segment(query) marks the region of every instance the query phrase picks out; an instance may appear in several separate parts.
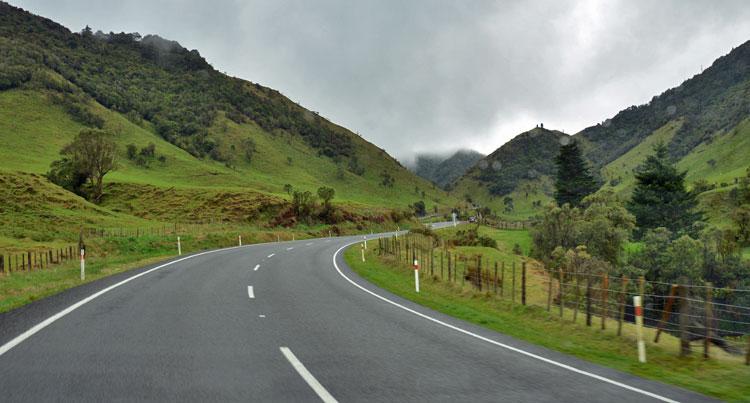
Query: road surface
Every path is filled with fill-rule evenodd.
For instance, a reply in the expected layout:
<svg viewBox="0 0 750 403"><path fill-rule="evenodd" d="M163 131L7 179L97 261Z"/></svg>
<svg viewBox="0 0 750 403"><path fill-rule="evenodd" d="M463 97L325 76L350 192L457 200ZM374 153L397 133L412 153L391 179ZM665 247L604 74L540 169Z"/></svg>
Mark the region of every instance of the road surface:
<svg viewBox="0 0 750 403"><path fill-rule="evenodd" d="M555 402L709 401L705 396L594 365L463 322L411 303L367 283L349 270L342 258L343 246L362 239L358 236L251 245L192 255L96 281L0 315L0 401L108 401L112 400L195 401L498 401Z"/></svg>

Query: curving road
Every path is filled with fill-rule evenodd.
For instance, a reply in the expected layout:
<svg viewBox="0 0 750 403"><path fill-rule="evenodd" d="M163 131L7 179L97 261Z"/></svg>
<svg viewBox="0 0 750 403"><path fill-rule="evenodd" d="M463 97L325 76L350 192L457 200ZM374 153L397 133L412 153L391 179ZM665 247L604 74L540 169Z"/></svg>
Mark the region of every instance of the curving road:
<svg viewBox="0 0 750 403"><path fill-rule="evenodd" d="M359 236L252 245L192 255L94 282L0 315L0 401L108 401L112 400L197 401L552 401L709 401L704 396L588 363L507 337L413 304L365 282L349 270L341 255L343 246L361 240Z"/></svg>

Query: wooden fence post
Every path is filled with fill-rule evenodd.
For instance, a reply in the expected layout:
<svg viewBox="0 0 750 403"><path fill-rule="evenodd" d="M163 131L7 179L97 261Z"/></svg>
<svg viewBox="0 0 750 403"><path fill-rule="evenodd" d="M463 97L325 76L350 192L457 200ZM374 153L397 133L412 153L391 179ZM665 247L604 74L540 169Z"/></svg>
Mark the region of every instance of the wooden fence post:
<svg viewBox="0 0 750 403"><path fill-rule="evenodd" d="M495 261L494 266L494 291L495 295L497 295L498 285L498 266L497 261Z"/></svg>
<svg viewBox="0 0 750 403"><path fill-rule="evenodd" d="M512 287L511 291L512 299L512 307L513 307L515 303L515 299L516 279L516 265L514 260L512 263Z"/></svg>
<svg viewBox="0 0 750 403"><path fill-rule="evenodd" d="M448 278L449 282L452 282L452 259L450 251L446 251L447 259L447 270Z"/></svg>
<svg viewBox="0 0 750 403"><path fill-rule="evenodd" d="M585 295L586 301L586 325L591 327L591 290L592 286L591 275L591 271L590 268L587 272L586 297Z"/></svg>
<svg viewBox="0 0 750 403"><path fill-rule="evenodd" d="M440 266L441 280L443 280L444 276L443 267L444 269L444 255L445 251L443 247L441 250L440 248Z"/></svg>
<svg viewBox="0 0 750 403"><path fill-rule="evenodd" d="M500 296L503 297L504 293L504 276L505 266L504 262L501 262L500 282Z"/></svg>
<svg viewBox="0 0 750 403"><path fill-rule="evenodd" d="M563 269L559 267L559 277L558 281L559 287L559 314L560 318L563 318L564 304L564 293L563 286L564 288L563 273Z"/></svg>
<svg viewBox="0 0 750 403"><path fill-rule="evenodd" d="M548 290L547 301L547 305L546 309L549 313L551 309L552 287L552 279L553 281L552 275L552 271L551 269L547 271L548 277Z"/></svg>
<svg viewBox="0 0 750 403"><path fill-rule="evenodd" d="M574 298L575 302L573 316L573 322L576 323L577 319L577 314L579 309L580 301L580 277L578 274L578 268L574 266L574 270L573 274L575 279L575 294Z"/></svg>
<svg viewBox="0 0 750 403"><path fill-rule="evenodd" d="M466 273L466 269L468 264L468 259L461 256L461 259L459 259L464 261L464 266L462 270L462 276L461 274L462 281L461 283L463 287L465 284ZM457 265L458 267L458 262Z"/></svg>
<svg viewBox="0 0 750 403"><path fill-rule="evenodd" d="M521 297L521 301L522 305L526 305L526 261L522 262L522 287L521 291L522 291Z"/></svg>
<svg viewBox="0 0 750 403"><path fill-rule="evenodd" d="M620 293L618 299L619 314L618 317L618 326L617 335L620 336L622 329L622 324L624 319L625 307L626 295L628 282L628 278L623 274L621 281Z"/></svg>
<svg viewBox="0 0 750 403"><path fill-rule="evenodd" d="M661 320L657 326L657 329L654 341L654 343L658 343L660 335L670 316L675 298L678 288L674 283L671 287L669 296L667 302L666 306L663 311Z"/></svg>
<svg viewBox="0 0 750 403"><path fill-rule="evenodd" d="M5 262L4 255L0 254L0 273L1 271L4 275L5 273Z"/></svg>
<svg viewBox="0 0 750 403"><path fill-rule="evenodd" d="M430 238L430 246L429 250L430 252L429 256L430 264L430 272L431 276L434 276L434 249L432 240Z"/></svg>
<svg viewBox="0 0 750 403"><path fill-rule="evenodd" d="M708 282L706 285L705 313L705 328L704 351L704 359L709 359L709 348L711 336L711 329L713 320L712 315L712 293L713 295L712 283Z"/></svg>
<svg viewBox="0 0 750 403"><path fill-rule="evenodd" d="M609 311L608 306L608 274L605 273L602 280L602 287L601 310L601 329L604 330L606 329L606 319Z"/></svg>
<svg viewBox="0 0 750 403"><path fill-rule="evenodd" d="M478 257L477 255L477 273L476 271L477 277L477 283L478 289L481 293L482 289L482 268L481 264L482 262L482 258L480 254Z"/></svg>
<svg viewBox="0 0 750 403"><path fill-rule="evenodd" d="M686 356L690 354L690 344L688 332L689 319L687 315L689 315L689 302L687 299L687 287L683 285L679 285L680 303L680 316L679 320L680 334L680 356Z"/></svg>
<svg viewBox="0 0 750 403"><path fill-rule="evenodd" d="M32 256L31 252L29 251L27 251L27 260L29 268L29 271L33 271Z"/></svg>

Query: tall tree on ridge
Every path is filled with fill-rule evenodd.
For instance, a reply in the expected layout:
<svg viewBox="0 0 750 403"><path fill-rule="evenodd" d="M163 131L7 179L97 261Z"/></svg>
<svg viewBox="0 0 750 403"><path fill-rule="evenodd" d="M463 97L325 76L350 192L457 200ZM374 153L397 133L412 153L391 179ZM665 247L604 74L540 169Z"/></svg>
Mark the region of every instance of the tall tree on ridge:
<svg viewBox="0 0 750 403"><path fill-rule="evenodd" d="M578 206L584 197L596 191L597 187L587 163L584 159L580 150L576 142L571 140L570 142L561 146L560 151L555 160L557 167L557 173L555 185L555 199L558 205L561 206L567 203L574 207Z"/></svg>

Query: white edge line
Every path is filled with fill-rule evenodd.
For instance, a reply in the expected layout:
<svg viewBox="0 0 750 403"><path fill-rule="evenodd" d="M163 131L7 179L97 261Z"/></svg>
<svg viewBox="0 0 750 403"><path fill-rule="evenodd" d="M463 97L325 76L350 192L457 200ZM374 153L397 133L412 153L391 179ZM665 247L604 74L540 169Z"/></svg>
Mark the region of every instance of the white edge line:
<svg viewBox="0 0 750 403"><path fill-rule="evenodd" d="M253 270L256 271L259 269L260 265L258 264L257 263Z"/></svg>
<svg viewBox="0 0 750 403"><path fill-rule="evenodd" d="M271 258L276 255L274 254L276 253L271 253L271 254L267 256L267 258Z"/></svg>
<svg viewBox="0 0 750 403"><path fill-rule="evenodd" d="M129 282L143 276L167 266L200 256L212 253L246 247L256 246L262 244L254 244L252 245L238 246L207 251L201 252L168 262L132 276L97 292L85 298L40 322L21 334L17 336L0 347L0 356L1 356L16 346L43 329L58 320L89 302L108 292Z"/></svg>
<svg viewBox="0 0 750 403"><path fill-rule="evenodd" d="M317 380L296 357L288 347L280 347L281 351L287 360L291 363L293 367L321 399L325 403L333 403L338 402Z"/></svg>
<svg viewBox="0 0 750 403"><path fill-rule="evenodd" d="M350 246L360 241L356 241L347 244L339 248L333 255L333 264L337 272L345 279L358 288L383 301L409 312L428 320L443 326L494 345L513 351L544 362L570 371L596 379L622 388L648 396L665 402L674 403L678 403L678 401L644 390L586 371L526 351L485 337L471 332L414 310L384 297L369 290L353 281L342 272L336 262L336 258L341 251Z"/></svg>
<svg viewBox="0 0 750 403"><path fill-rule="evenodd" d="M249 298L253 299L255 298L253 288L253 286L249 286L247 287L248 291L248 294Z"/></svg>

